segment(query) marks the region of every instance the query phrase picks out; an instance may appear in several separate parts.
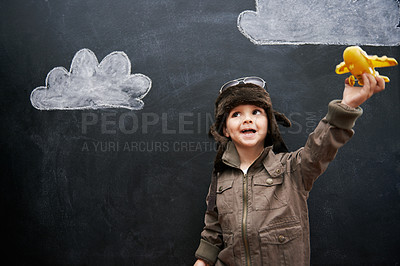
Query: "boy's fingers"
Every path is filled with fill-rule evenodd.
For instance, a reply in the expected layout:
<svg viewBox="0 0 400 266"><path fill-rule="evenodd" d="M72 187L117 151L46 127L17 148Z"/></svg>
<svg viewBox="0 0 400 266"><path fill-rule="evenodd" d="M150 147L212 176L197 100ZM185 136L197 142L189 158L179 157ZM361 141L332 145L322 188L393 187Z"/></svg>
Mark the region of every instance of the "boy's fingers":
<svg viewBox="0 0 400 266"><path fill-rule="evenodd" d="M377 80L377 84L378 88L377 88L376 92L379 92L385 89L385 83L384 79L379 76L375 79Z"/></svg>
<svg viewBox="0 0 400 266"><path fill-rule="evenodd" d="M367 76L368 83L368 87L365 88L367 93L368 98L370 98L373 94L383 90L385 85L384 82L384 80L380 77L378 76L376 77L370 74L363 74Z"/></svg>
<svg viewBox="0 0 400 266"><path fill-rule="evenodd" d="M364 82L363 88L369 88L370 86L370 80L367 74L363 73L365 74L362 74L363 80L363 84Z"/></svg>
<svg viewBox="0 0 400 266"><path fill-rule="evenodd" d="M362 76L363 77L363 81L364 85L363 84L362 90L364 95L368 95L369 96L371 88L371 84L370 80L369 75L368 75L364 73Z"/></svg>
<svg viewBox="0 0 400 266"><path fill-rule="evenodd" d="M377 80L376 80L375 76L374 76L370 74L367 75L369 82L369 84L371 88L375 88L377 84Z"/></svg>

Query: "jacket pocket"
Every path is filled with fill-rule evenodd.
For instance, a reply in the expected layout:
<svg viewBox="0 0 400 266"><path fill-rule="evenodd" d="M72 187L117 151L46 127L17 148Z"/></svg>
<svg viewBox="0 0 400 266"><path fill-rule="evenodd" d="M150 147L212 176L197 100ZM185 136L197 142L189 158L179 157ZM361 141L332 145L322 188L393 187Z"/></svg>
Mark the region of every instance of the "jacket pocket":
<svg viewBox="0 0 400 266"><path fill-rule="evenodd" d="M291 217L287 221L277 224L271 225L265 229L262 229L259 233L262 261L267 265L301 265L304 260L304 244L302 236L302 229L299 220L295 217Z"/></svg>
<svg viewBox="0 0 400 266"><path fill-rule="evenodd" d="M233 213L233 184L233 179L227 180L219 179L217 182L217 192L216 190L217 196L217 205L219 214Z"/></svg>
<svg viewBox="0 0 400 266"><path fill-rule="evenodd" d="M283 185L284 178L282 174L274 177L270 176L265 173L253 176L253 181L254 185L253 194L253 204L256 211L269 210L278 209L287 205L287 197L284 190Z"/></svg>

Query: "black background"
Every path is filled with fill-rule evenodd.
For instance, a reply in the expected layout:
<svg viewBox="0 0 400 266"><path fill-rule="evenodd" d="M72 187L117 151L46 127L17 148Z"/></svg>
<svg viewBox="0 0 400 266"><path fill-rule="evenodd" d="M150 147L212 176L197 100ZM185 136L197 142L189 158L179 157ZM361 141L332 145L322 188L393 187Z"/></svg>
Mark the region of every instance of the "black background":
<svg viewBox="0 0 400 266"><path fill-rule="evenodd" d="M294 123L293 128L281 130L291 151L304 145L308 134L325 114L330 100L341 98L345 75L336 75L333 70L340 60L345 46L312 45L290 46L255 46L238 31L236 23L239 12L255 9L255 0L188 1L184 0L143 1L53 0L30 1L14 0L0 3L1 166L2 243L6 245L4 258L15 264L84 265L192 265L203 224L205 200L215 153L207 133L214 102L221 84L234 78L251 75L262 76L267 82L275 108L289 116ZM310 195L309 204L311 231L311 264L396 265L400 264L400 209L399 66L379 71L391 78L386 90L363 104L364 114L356 123L354 138L341 150L324 175L316 182ZM100 61L112 51L125 51L132 63L132 73L142 73L151 78L153 83L142 110L111 109L76 111L40 111L33 108L29 99L32 90L45 84L46 75L53 67L62 66L69 69L73 55L82 48L91 49ZM386 55L400 59L400 51L398 47L362 47L370 54ZM125 144L139 143L140 150L124 149ZM93 125L86 125L84 119L89 116L99 120ZM123 131L130 128L138 128L134 133ZM120 119L126 116L138 119Z"/></svg>

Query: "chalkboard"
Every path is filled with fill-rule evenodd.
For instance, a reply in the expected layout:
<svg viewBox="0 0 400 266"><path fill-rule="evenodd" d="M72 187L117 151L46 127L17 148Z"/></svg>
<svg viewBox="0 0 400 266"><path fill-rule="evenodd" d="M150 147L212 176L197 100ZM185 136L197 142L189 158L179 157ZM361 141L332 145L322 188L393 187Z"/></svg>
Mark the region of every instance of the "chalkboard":
<svg viewBox="0 0 400 266"><path fill-rule="evenodd" d="M200 1L169 0L157 1L50 0L32 1L13 0L0 2L0 34L1 168L2 236L4 259L15 265L189 265L195 262L194 253L199 243L205 209L205 197L208 190L216 145L208 136L208 129L213 121L213 105L220 86L228 80L249 75L259 76L266 79L275 109L285 113L293 121L293 127L281 131L291 151L303 146L308 135L325 114L330 100L340 99L346 75L335 75L335 66L342 61L342 53L347 45L358 44L369 54L385 55L400 59L398 26L390 38L377 38L367 26L362 28L376 43L368 43L364 36L350 40L348 44L338 40L336 44L300 40L301 45L287 41L282 42L254 41L237 18L246 11L265 10L267 1L242 0ZM312 265L396 265L400 263L400 123L400 67L380 69L381 74L391 77L386 90L365 103L363 116L356 122L354 138L342 148L327 170L315 183L309 199ZM96 99L88 99L79 109L64 105L58 108L39 108L31 98L35 89L51 86L46 82L50 79L61 86L65 80L49 74L54 68L61 76L69 78L75 56L83 52L91 63L106 65L105 58L125 58L111 62L126 72L107 72L111 76L124 73L126 80L118 85L134 95L135 102L117 102L96 105ZM141 83L129 83L131 76L140 77ZM388 0L382 6L387 7L399 3Z"/></svg>

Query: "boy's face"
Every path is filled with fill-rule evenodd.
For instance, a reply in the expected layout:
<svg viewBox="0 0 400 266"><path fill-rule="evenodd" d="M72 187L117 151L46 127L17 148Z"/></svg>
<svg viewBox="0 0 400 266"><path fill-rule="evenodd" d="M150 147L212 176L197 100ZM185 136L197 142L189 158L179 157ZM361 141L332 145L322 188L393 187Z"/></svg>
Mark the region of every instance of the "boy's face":
<svg viewBox="0 0 400 266"><path fill-rule="evenodd" d="M240 105L232 109L228 116L224 130L224 135L231 138L236 147L245 148L251 148L264 149L264 141L267 135L268 125L268 120L267 115L264 109L254 105Z"/></svg>

